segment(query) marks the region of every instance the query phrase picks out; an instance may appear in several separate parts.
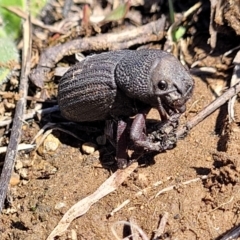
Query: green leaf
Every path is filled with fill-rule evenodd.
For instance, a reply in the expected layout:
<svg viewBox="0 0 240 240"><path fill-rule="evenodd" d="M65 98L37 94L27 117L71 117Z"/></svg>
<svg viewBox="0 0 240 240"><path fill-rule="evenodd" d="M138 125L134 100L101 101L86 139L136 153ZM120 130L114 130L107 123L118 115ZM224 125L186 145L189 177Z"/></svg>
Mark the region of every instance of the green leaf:
<svg viewBox="0 0 240 240"><path fill-rule="evenodd" d="M31 0L30 3L30 9L31 15L35 17L39 15L40 12L46 4L47 2L47 0L40 0L42 1L36 0Z"/></svg>
<svg viewBox="0 0 240 240"><path fill-rule="evenodd" d="M0 27L0 37L5 37L7 36L16 39L20 36L21 32L21 18L17 16L13 13L2 7L7 7L11 6L14 7L18 7L23 10L25 9L25 0L0 0L0 18L2 19L3 23L3 27ZM36 0L31 0L30 3L30 11L32 15L34 17L38 15L41 10L45 5L47 1L48 0L40 0L42 1Z"/></svg>
<svg viewBox="0 0 240 240"><path fill-rule="evenodd" d="M0 27L0 81L0 85L6 81L11 75L14 70L14 66L19 62L19 55L15 40L19 38L21 34L21 18L17 16L3 7L18 7L25 10L25 0L0 0L0 18L3 23ZM40 0L31 0L30 5L31 12L35 17L46 3L46 0L38 1Z"/></svg>
<svg viewBox="0 0 240 240"><path fill-rule="evenodd" d="M130 5L130 1L128 1L124 4L120 5L106 16L103 21L105 22L116 21L123 19L127 13L129 9Z"/></svg>
<svg viewBox="0 0 240 240"><path fill-rule="evenodd" d="M14 65L18 63L19 61L19 56L18 51L16 47L15 42L10 38L0 38L0 81L0 85L8 79L14 69Z"/></svg>
<svg viewBox="0 0 240 240"><path fill-rule="evenodd" d="M2 18L3 22L3 29L0 30L0 37L6 35L14 39L16 39L20 36L21 30L21 18L17 16L9 11L1 7L1 6L5 7L12 6L23 8L24 6L24 1L22 0L0 0L0 17ZM5 35L4 33L5 31Z"/></svg>
<svg viewBox="0 0 240 240"><path fill-rule="evenodd" d="M182 26L180 26L175 30L173 32L173 40L176 42L180 39L182 38L186 31L186 28Z"/></svg>

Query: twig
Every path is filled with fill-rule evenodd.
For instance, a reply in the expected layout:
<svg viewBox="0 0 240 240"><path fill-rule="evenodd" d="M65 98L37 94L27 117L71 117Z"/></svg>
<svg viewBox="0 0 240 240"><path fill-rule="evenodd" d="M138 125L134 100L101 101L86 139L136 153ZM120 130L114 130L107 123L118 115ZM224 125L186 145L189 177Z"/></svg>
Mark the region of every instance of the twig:
<svg viewBox="0 0 240 240"><path fill-rule="evenodd" d="M192 14L194 12L201 7L202 4L200 0L199 2L198 2L195 4L185 12L184 12L183 16L183 20L187 20L185 19Z"/></svg>
<svg viewBox="0 0 240 240"><path fill-rule="evenodd" d="M119 205L119 206L112 210L110 214L107 216L113 216L115 212L116 213L117 212L124 207L129 203L130 203L130 201L132 200L128 199L126 200Z"/></svg>
<svg viewBox="0 0 240 240"><path fill-rule="evenodd" d="M240 225L238 226L236 226L232 229L226 234L222 237L218 240L230 240L237 239L240 235Z"/></svg>
<svg viewBox="0 0 240 240"><path fill-rule="evenodd" d="M35 144L19 144L17 150L17 151L24 150L32 150L35 146ZM5 153L7 151L7 147L0 147L0 153Z"/></svg>
<svg viewBox="0 0 240 240"><path fill-rule="evenodd" d="M207 175L203 175L203 176L193 179L180 183L183 185L187 185L191 183L196 182L200 180L207 179L208 176ZM178 185L173 185L168 187L167 187L159 191L155 196L155 198L159 196L161 194L172 190Z"/></svg>
<svg viewBox="0 0 240 240"><path fill-rule="evenodd" d="M93 193L89 195L75 204L67 211L54 229L47 238L47 240L54 240L56 236L61 236L67 229L71 223L75 218L80 217L86 213L91 207L91 206L110 193L116 190L123 182L138 166L136 162L122 170L119 169L110 176L105 182L101 184L97 190Z"/></svg>
<svg viewBox="0 0 240 240"><path fill-rule="evenodd" d="M48 80L48 75L52 68L54 68L55 64L59 61L65 56L66 56L85 51L93 51L114 50L125 49L135 45L151 42L157 41L161 40L164 36L165 21L165 17L162 15L161 19L152 22L140 27L134 28L130 30L124 29L124 31L117 33L109 33L87 38L73 40L64 44L49 48L41 55L39 63L36 69L31 72L30 77L33 83L38 87L42 88L44 84L44 80Z"/></svg>
<svg viewBox="0 0 240 240"><path fill-rule="evenodd" d="M159 182L154 182L156 183L152 184L152 186L147 187L137 192L134 196L135 197L137 197L143 195L144 193L145 192L153 188L163 184L163 182L161 181L157 181ZM110 214L109 215L109 216L113 216L115 212L116 213L117 212L124 207L129 203L130 203L130 201L132 200L128 199L126 200L119 205L119 206L112 210ZM167 181L171 179L171 177L169 177L168 176Z"/></svg>
<svg viewBox="0 0 240 240"><path fill-rule="evenodd" d="M234 197L232 196L229 201L223 203L218 206L210 211L208 212L210 213L222 207L227 204L231 203L233 201Z"/></svg>
<svg viewBox="0 0 240 240"><path fill-rule="evenodd" d="M31 33L30 14L27 19L24 23L24 43L22 55L22 68L20 80L19 92L20 98L18 102L17 102L13 124L9 143L4 163L1 176L0 183L0 212L2 211L10 179L17 154L18 144L20 140L21 135L22 123L23 125L22 117L23 117L26 104L26 98L28 90L28 75L30 71L31 47Z"/></svg>
<svg viewBox="0 0 240 240"><path fill-rule="evenodd" d="M224 104L231 98L239 92L240 92L240 82L230 88L224 93L207 106L201 111L196 115L181 128L176 132L177 138L181 138L183 135L187 134L189 130L190 130L194 127L199 123L205 119L205 118L211 114L221 106Z"/></svg>

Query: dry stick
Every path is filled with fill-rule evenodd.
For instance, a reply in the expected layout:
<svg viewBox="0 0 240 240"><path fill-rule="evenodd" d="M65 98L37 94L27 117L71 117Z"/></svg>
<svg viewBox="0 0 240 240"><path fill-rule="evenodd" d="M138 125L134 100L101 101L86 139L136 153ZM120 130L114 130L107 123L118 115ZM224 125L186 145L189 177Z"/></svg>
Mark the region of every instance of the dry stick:
<svg viewBox="0 0 240 240"><path fill-rule="evenodd" d="M161 219L161 222L160 220L159 226L154 235L153 239L155 240L159 239L164 232L165 228L166 225L168 220L169 214L168 212L165 212Z"/></svg>
<svg viewBox="0 0 240 240"><path fill-rule="evenodd" d="M240 225L238 226L233 227L230 231L219 239L220 240L230 240L237 239L240 235Z"/></svg>
<svg viewBox="0 0 240 240"><path fill-rule="evenodd" d="M231 87L224 93L207 106L201 111L196 115L181 128L176 132L177 138L180 138L195 126L202 121L216 110L225 103L231 98L239 92L240 92L240 82Z"/></svg>
<svg viewBox="0 0 240 240"><path fill-rule="evenodd" d="M150 200L157 197L162 194L166 192L170 191L177 187L179 185L171 185L173 186L169 186L159 191L155 196L150 198ZM198 182L196 181L207 179L208 176L207 175L203 175L203 176L189 180L181 183L183 185L187 185L194 182Z"/></svg>
<svg viewBox="0 0 240 240"><path fill-rule="evenodd" d="M13 168L17 153L18 144L20 140L23 120L22 119L24 112L26 104L26 99L28 87L28 75L30 71L30 67L31 45L31 34L30 15L26 21L25 20L24 27L24 45L22 55L22 68L20 81L19 92L20 98L18 102L17 102L13 124L9 143L4 163L1 176L0 183L0 212L2 211L9 183Z"/></svg>
<svg viewBox="0 0 240 240"><path fill-rule="evenodd" d="M41 55L39 63L36 69L31 72L30 77L36 86L42 88L44 84L44 80L48 80L48 75L52 68L54 68L55 64L59 61L65 56L71 55L85 51L94 51L113 50L126 49L130 47L135 45L139 45L147 43L161 40L164 36L165 20L164 16L158 20L147 24L143 26L134 28L129 30L124 29L122 32L117 33L113 33L103 34L96 36L87 38L79 39L74 40L61 45L56 46L48 49Z"/></svg>
<svg viewBox="0 0 240 240"><path fill-rule="evenodd" d="M22 143L24 144L19 144L17 150L17 151L26 150L31 150L35 148L35 144L26 144ZM0 147L0 154L5 153L7 151L7 147Z"/></svg>

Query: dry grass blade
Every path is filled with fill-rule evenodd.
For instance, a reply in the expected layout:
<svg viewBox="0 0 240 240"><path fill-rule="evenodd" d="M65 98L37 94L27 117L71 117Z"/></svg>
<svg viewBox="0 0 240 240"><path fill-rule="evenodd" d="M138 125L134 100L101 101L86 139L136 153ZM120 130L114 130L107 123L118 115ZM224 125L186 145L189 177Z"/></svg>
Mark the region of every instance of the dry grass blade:
<svg viewBox="0 0 240 240"><path fill-rule="evenodd" d="M0 181L0 212L2 211L10 179L18 150L18 145L20 140L23 121L23 117L25 109L26 103L26 98L28 90L28 75L30 71L31 47L32 42L31 39L31 33L30 14L27 19L23 25L24 43L22 55L22 64L19 91L20 98L17 103L13 123L10 140L7 151L4 163Z"/></svg>
<svg viewBox="0 0 240 240"><path fill-rule="evenodd" d="M62 235L67 229L70 224L74 219L83 215L89 210L91 206L105 196L117 189L117 187L121 185L126 178L136 169L138 165L137 163L134 163L127 168L122 170L118 170L111 176L92 194L83 199L74 205L68 210L55 228L48 237L47 240L52 240L55 238L54 237Z"/></svg>

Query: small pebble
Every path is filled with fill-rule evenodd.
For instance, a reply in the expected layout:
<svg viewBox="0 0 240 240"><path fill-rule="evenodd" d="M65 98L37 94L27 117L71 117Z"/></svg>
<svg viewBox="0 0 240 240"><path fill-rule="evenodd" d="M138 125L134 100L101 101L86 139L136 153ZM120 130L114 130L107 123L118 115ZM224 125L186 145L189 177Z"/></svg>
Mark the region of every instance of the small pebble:
<svg viewBox="0 0 240 240"><path fill-rule="evenodd" d="M10 82L11 85L15 87L18 86L19 82L18 79L14 78L16 77L11 77Z"/></svg>
<svg viewBox="0 0 240 240"><path fill-rule="evenodd" d="M46 153L50 154L55 152L59 146L60 142L59 139L54 136L55 135L49 134L46 138L43 143L38 149L39 150L37 150L40 155L46 154ZM37 144L40 140L40 139L39 137L36 141Z"/></svg>
<svg viewBox="0 0 240 240"><path fill-rule="evenodd" d="M11 110L9 109L14 109L16 105L13 103L9 103L11 102L4 101L4 105L6 109Z"/></svg>
<svg viewBox="0 0 240 240"><path fill-rule="evenodd" d="M33 165L33 161L29 159L23 159L22 161L21 159L21 163L24 165L22 166L26 168L32 166Z"/></svg>
<svg viewBox="0 0 240 240"><path fill-rule="evenodd" d="M93 155L93 157L94 157L98 159L100 158L100 154L99 150L96 150Z"/></svg>
<svg viewBox="0 0 240 240"><path fill-rule="evenodd" d="M45 151L49 152L53 152L57 150L58 147L60 142L59 139L54 136L55 135L49 134L46 139L45 139L43 144L44 146Z"/></svg>
<svg viewBox="0 0 240 240"><path fill-rule="evenodd" d="M66 206L66 204L62 202L60 202L55 205L55 209L60 209Z"/></svg>
<svg viewBox="0 0 240 240"><path fill-rule="evenodd" d="M26 131L27 130L29 126L25 125L23 125L22 128L23 131Z"/></svg>
<svg viewBox="0 0 240 240"><path fill-rule="evenodd" d="M20 178L19 174L15 173L16 172L13 172L10 179L10 184L11 186L15 186L19 184L20 182Z"/></svg>
<svg viewBox="0 0 240 240"><path fill-rule="evenodd" d="M146 186L148 185L148 179L145 174L139 173L138 177L139 181L147 185Z"/></svg>
<svg viewBox="0 0 240 240"><path fill-rule="evenodd" d="M23 185L27 185L29 182L29 180L22 180L21 183Z"/></svg>
<svg viewBox="0 0 240 240"><path fill-rule="evenodd" d="M28 169L24 168L23 168L19 170L19 175L20 173L21 178L26 179L28 179Z"/></svg>
<svg viewBox="0 0 240 240"><path fill-rule="evenodd" d="M19 170L19 169L23 168L23 164L22 161L18 160L17 160L15 164L15 170Z"/></svg>
<svg viewBox="0 0 240 240"><path fill-rule="evenodd" d="M82 151L87 154L91 154L95 152L97 148L97 145L96 144L89 142L87 142L83 144L82 147Z"/></svg>
<svg viewBox="0 0 240 240"><path fill-rule="evenodd" d="M212 157L210 156L209 155L206 159L206 161L212 161Z"/></svg>

